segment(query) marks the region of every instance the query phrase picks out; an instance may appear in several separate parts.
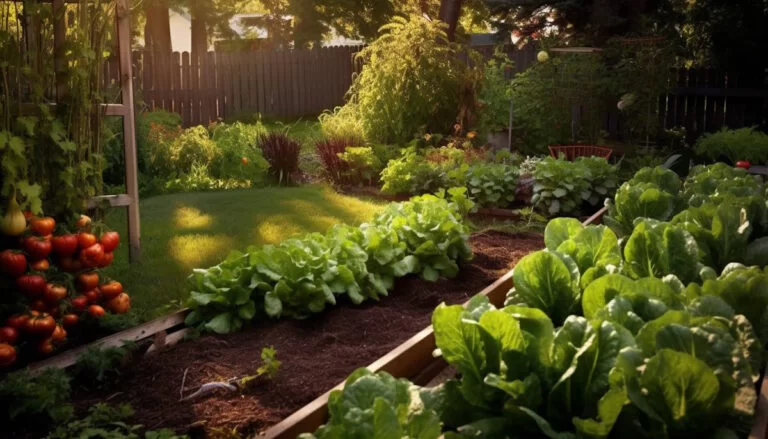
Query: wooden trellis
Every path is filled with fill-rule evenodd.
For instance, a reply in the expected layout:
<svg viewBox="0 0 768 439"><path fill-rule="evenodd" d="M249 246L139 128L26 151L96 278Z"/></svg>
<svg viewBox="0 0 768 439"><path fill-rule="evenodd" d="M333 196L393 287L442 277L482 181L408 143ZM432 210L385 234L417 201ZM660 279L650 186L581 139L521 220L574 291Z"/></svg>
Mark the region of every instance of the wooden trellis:
<svg viewBox="0 0 768 439"><path fill-rule="evenodd" d="M129 24L130 8L127 0L114 0L120 77L121 103L109 103L101 104L105 115L123 117L123 147L125 163L126 194L99 196L92 198L88 203L89 209L106 203L113 207L126 207L128 211L128 226L129 258L132 263L140 258L140 226L137 157L135 137L135 122L133 92L130 28ZM66 95L67 89L64 78L57 73L62 71L65 60L62 52L66 35L65 4L84 3L88 0L42 0L52 4L54 19L53 23L54 39L54 62L56 74L56 99L60 100Z"/></svg>

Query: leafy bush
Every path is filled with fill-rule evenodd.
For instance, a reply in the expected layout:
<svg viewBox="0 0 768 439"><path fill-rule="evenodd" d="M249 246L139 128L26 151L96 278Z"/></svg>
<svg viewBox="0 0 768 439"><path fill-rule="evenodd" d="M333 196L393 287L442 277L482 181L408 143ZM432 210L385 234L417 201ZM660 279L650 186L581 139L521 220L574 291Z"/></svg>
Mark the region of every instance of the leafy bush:
<svg viewBox="0 0 768 439"><path fill-rule="evenodd" d="M25 371L8 374L0 383L0 406L4 407L0 415L5 422L27 422L58 423L67 421L73 415L73 407L67 403L70 395L70 379L64 371L56 368L47 368L40 374L34 377Z"/></svg>
<svg viewBox="0 0 768 439"><path fill-rule="evenodd" d="M363 139L365 135L365 131L362 121L359 117L356 104L351 101L341 107L337 107L332 111L325 110L318 118L320 122L322 134L328 138L334 138Z"/></svg>
<svg viewBox="0 0 768 439"><path fill-rule="evenodd" d="M262 149L264 156L270 165L269 174L280 184L291 184L295 179L299 170L298 165L298 161L300 149L300 145L286 135L281 133L268 133L259 136L258 143Z"/></svg>
<svg viewBox="0 0 768 439"><path fill-rule="evenodd" d="M345 171L348 181L372 184L376 181L379 174L383 170L383 165L371 147L350 147L346 148L344 152L339 154L339 158L347 165L347 170Z"/></svg>
<svg viewBox="0 0 768 439"><path fill-rule="evenodd" d="M470 166L467 174L466 183L469 195L477 205L487 207L496 207L503 208L508 206L514 202L518 178L518 172L517 168L501 164L480 163Z"/></svg>
<svg viewBox="0 0 768 439"><path fill-rule="evenodd" d="M561 159L555 159L550 156L538 162L533 172L534 182L532 204L551 215L566 215L576 213L584 201L591 197L589 172L581 161L572 162Z"/></svg>
<svg viewBox="0 0 768 439"><path fill-rule="evenodd" d="M382 192L390 194L418 194L432 192L445 187L447 178L442 167L427 160L423 154L411 149L404 151L401 157L390 161L381 174Z"/></svg>
<svg viewBox="0 0 768 439"><path fill-rule="evenodd" d="M194 164L209 164L220 156L218 148L211 138L206 128L202 126L196 126L183 130L177 137L166 132L164 128L158 127L150 132L150 169L153 175L167 177L174 176L190 172Z"/></svg>
<svg viewBox="0 0 768 439"><path fill-rule="evenodd" d="M58 427L46 439L96 438L133 439L188 439L186 435L176 435L172 430L166 429L154 431L145 431L142 435L143 425L130 425L126 422L135 415L130 404L122 404L114 408L102 402L88 408L88 414L84 418L72 421Z"/></svg>
<svg viewBox="0 0 768 439"><path fill-rule="evenodd" d="M768 163L768 135L760 131L754 128L743 128L734 130L724 129L715 133L708 133L702 136L697 142L695 149L696 153L715 161L726 158L732 165L741 160L749 161L758 164L763 164Z"/></svg>
<svg viewBox="0 0 768 439"><path fill-rule="evenodd" d="M217 179L212 177L206 165L198 164L194 164L189 172L181 175L178 177L167 180L161 188L161 192L169 193L188 192L214 191L251 188L253 183L248 180L228 179Z"/></svg>
<svg viewBox="0 0 768 439"><path fill-rule="evenodd" d="M608 163L606 159L599 157L582 157L577 159L586 169L589 172L590 194L586 201L592 206L596 206L603 203L606 197L612 197L619 185L618 168Z"/></svg>
<svg viewBox="0 0 768 439"><path fill-rule="evenodd" d="M439 276L454 277L458 272L458 264L471 258L467 227L461 219L471 206L462 189L450 190L451 201L431 195L413 198L410 202L392 204L374 218L373 222L359 227L336 226L324 234L314 233L298 239L287 240L276 246L250 247L247 253L232 252L221 264L205 270L195 269L189 280L191 288L189 305L193 310L187 318L187 324L218 333L228 333L240 329L245 323L258 317L277 317L284 316L303 318L323 310L327 304L335 304L337 295L346 294L354 304L387 295L394 283L394 278L415 272L428 280L436 280Z"/></svg>
<svg viewBox="0 0 768 439"><path fill-rule="evenodd" d="M211 135L220 153L209 166L211 176L220 179L233 179L248 180L254 185L259 185L265 182L269 166L256 142L259 137L267 132L261 122L254 124L247 124L240 122L229 124L216 124L211 127Z"/></svg>
<svg viewBox="0 0 768 439"><path fill-rule="evenodd" d="M457 55L461 47L447 40L444 23L414 15L409 18L395 17L391 23L382 27L380 37L357 54L363 65L361 73L356 76L349 92L349 103L331 116L323 117L324 131L347 136L354 134L353 130L331 130L329 124L351 126L355 120L359 120L365 139L372 142L382 142L406 143L419 133L443 131L454 124L459 113L461 93L467 85L472 83L471 70Z"/></svg>
<svg viewBox="0 0 768 439"><path fill-rule="evenodd" d="M511 65L508 57L503 51L487 61L483 73L483 78L478 96L479 106L477 127L481 133L485 134L507 128L509 124L509 113L511 98L511 81L505 78L505 70Z"/></svg>
<svg viewBox="0 0 768 439"><path fill-rule="evenodd" d="M672 274L685 284L696 280L698 275L698 248L694 237L682 227L671 224L650 219L643 219L638 221L624 248L625 266L627 273L636 278L647 277L655 277L660 278Z"/></svg>

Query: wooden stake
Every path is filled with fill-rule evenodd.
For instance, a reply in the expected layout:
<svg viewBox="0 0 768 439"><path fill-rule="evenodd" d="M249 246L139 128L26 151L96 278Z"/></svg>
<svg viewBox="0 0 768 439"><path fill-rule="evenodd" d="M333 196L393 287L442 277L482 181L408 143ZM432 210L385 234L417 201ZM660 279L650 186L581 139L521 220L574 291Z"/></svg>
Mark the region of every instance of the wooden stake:
<svg viewBox="0 0 768 439"><path fill-rule="evenodd" d="M140 222L137 159L137 155L135 139L135 127L132 74L129 18L130 10L127 0L117 0L116 14L118 33L118 43L121 80L121 93L122 103L126 111L123 116L124 146L124 152L126 171L126 184L127 194L131 201L128 208L129 259L132 263L140 260Z"/></svg>

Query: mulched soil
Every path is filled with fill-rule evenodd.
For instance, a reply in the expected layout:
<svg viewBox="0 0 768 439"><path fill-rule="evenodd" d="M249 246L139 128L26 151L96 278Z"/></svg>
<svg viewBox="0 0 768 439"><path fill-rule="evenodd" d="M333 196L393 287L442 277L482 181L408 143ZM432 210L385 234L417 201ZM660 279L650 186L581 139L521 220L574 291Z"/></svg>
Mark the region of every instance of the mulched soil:
<svg viewBox="0 0 768 439"><path fill-rule="evenodd" d="M135 421L150 429L171 428L200 438L235 429L245 435L264 431L339 383L354 369L368 365L397 346L428 325L434 308L443 301L452 304L462 303L497 279L525 255L544 246L541 236L528 234L510 235L499 232L485 232L473 235L471 242L475 256L456 279L431 283L412 277L399 280L390 296L381 300L357 306L347 303L332 307L317 316L301 321L287 319L276 322L268 322L228 336L205 336L146 357L129 366L122 376L107 389L91 391L79 390L74 396L76 408L84 409L98 402L131 403L136 412ZM179 402L180 387L186 370L186 388L193 388L214 380L252 374L259 365L261 348L273 345L282 364L275 379L254 385L245 394L211 395L191 402Z"/></svg>

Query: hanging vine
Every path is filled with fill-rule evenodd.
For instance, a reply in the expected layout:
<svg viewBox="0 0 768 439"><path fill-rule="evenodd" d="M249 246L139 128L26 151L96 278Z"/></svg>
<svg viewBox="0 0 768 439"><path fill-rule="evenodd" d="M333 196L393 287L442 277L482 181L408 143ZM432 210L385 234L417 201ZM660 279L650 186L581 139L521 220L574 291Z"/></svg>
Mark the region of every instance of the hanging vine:
<svg viewBox="0 0 768 439"><path fill-rule="evenodd" d="M22 207L33 212L63 217L83 211L89 198L100 193L102 188L101 173L103 166L101 143L102 120L104 113L100 104L106 101L101 89L103 64L109 54L113 33L114 2L93 0L76 4L68 4L55 12L51 3L0 1L0 95L3 99L0 106L0 199L7 200L18 197ZM58 50L54 47L54 26L57 22L66 27L62 43Z"/></svg>

